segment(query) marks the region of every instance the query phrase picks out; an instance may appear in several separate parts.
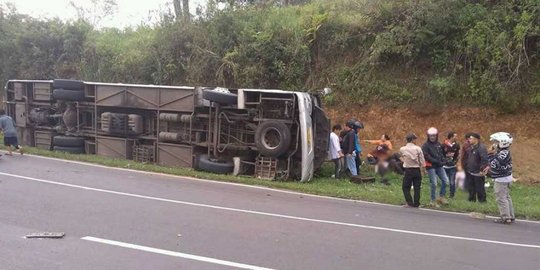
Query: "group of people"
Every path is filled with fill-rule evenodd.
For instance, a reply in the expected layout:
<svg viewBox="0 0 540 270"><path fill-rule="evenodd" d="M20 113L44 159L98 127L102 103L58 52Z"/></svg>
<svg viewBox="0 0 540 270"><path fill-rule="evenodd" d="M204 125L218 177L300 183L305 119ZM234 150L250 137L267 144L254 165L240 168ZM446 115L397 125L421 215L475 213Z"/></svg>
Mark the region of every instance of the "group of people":
<svg viewBox="0 0 540 270"><path fill-rule="evenodd" d="M359 175L361 166L363 163L362 158L362 149L359 137L359 131L364 128L363 124L359 121L352 119L347 122L343 128L339 123L332 127L332 133L330 134L329 153L329 159L333 161L335 165L335 174L331 177L340 178L345 174L350 177ZM383 134L379 140L362 140L363 142L375 145L375 149L367 154L367 162L375 166L375 170L382 178L381 182L388 185L389 181L384 177L388 171L393 170L399 173L402 173L401 161L397 155L391 153L393 147L389 135Z"/></svg>
<svg viewBox="0 0 540 270"><path fill-rule="evenodd" d="M449 188L449 198L454 198L458 181L469 192L468 201L486 203L485 179L488 174L495 182L494 188L497 202L500 212L500 218L496 219L496 223L510 224L516 221L511 198L509 192L510 185L513 181L512 170L512 161L509 149L513 141L511 134L504 132L498 132L491 135L489 139L492 144L489 148L482 143L480 134L472 132L465 134L463 144L459 145L459 138L457 133L452 131L447 133L443 142L439 142L439 132L436 128L432 127L427 130L427 141L420 146L416 144L418 137L413 133L409 133L406 137L407 144L400 148L399 152L392 154L392 144L388 135L384 133L379 140L362 140L364 142L376 145L374 150L367 154L367 162L375 166L376 173L380 175L384 184L390 184L384 176L389 170L404 175L403 179L402 188L406 203L404 207L420 207L420 194L423 170L428 176L430 184L430 206L437 207L448 203L446 197ZM329 157L335 164L334 178L339 178L346 174L350 177L357 176L360 172L362 150L358 133L365 126L360 122L351 118L345 125L344 129L338 124L333 126L330 136ZM437 187L440 180L440 188L437 194ZM411 186L414 191L411 197Z"/></svg>

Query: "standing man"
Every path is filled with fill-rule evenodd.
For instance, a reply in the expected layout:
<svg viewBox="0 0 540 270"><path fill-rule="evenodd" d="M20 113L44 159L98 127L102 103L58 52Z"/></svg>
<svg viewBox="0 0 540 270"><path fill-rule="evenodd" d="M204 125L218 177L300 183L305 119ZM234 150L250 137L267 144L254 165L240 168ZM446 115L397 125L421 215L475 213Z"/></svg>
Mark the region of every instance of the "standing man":
<svg viewBox="0 0 540 270"><path fill-rule="evenodd" d="M416 141L417 137L414 133L409 133L406 137L407 144L400 148L400 152L403 163L404 171L404 175L402 188L405 199L407 203L405 206L408 207L419 207L420 203L420 195L421 183L422 179L421 168L424 167L425 161L422 149L416 145ZM414 199L412 198L410 193L411 185L414 187Z"/></svg>
<svg viewBox="0 0 540 270"><path fill-rule="evenodd" d="M457 168L459 172L463 172L464 175L463 180L463 185L462 185L464 190L468 191L469 184L471 177L468 173L466 166L467 155L471 146L470 141L471 132L467 132L464 137L464 141L460 151L459 158L457 164Z"/></svg>
<svg viewBox="0 0 540 270"><path fill-rule="evenodd" d="M456 177L457 169L456 165L459 157L460 146L457 141L457 133L452 131L448 133L447 138L444 142L444 148L443 148L445 155L445 162L443 166L449 180L450 188L450 198L454 198L456 187Z"/></svg>
<svg viewBox="0 0 540 270"><path fill-rule="evenodd" d="M329 151L328 150L329 159L330 159L334 162L335 166L335 174L332 176L337 179L341 178L340 177L341 165L341 159L343 156L341 149L338 135L341 131L342 129L341 125L337 124L333 126L332 131L330 134Z"/></svg>
<svg viewBox="0 0 540 270"><path fill-rule="evenodd" d="M22 148L18 143L17 134L15 126L13 119L9 116L5 114L5 110L4 109L0 109L0 129L1 127L3 134L4 132L4 145L8 147L8 154L6 154L12 156L13 146L22 156L23 152Z"/></svg>
<svg viewBox="0 0 540 270"><path fill-rule="evenodd" d="M342 151L345 156L345 160L346 166L350 172L350 176L356 176L357 174L355 158L354 154L355 150L355 139L354 124L355 120L348 120L344 129L346 133L343 139Z"/></svg>
<svg viewBox="0 0 540 270"><path fill-rule="evenodd" d="M439 207L438 203L442 204L446 204L448 203L444 197L446 193L446 187L448 184L448 178L442 164L446 163L445 162L445 157L442 144L438 140L438 129L432 127L427 130L428 140L423 144L422 148L426 162L426 167L428 175L430 180L431 194L431 199L430 206ZM441 188L439 194L439 198L436 199L437 179L437 175L441 181Z"/></svg>
<svg viewBox="0 0 540 270"><path fill-rule="evenodd" d="M512 224L515 220L515 216L511 197L510 196L510 186L513 180L512 171L512 160L509 148L513 141L512 137L509 133L503 132L498 132L490 135L490 141L494 143L488 153L489 167L490 174L495 183L494 188L496 199L500 214L500 218L494 220L494 222L504 224Z"/></svg>
<svg viewBox="0 0 540 270"><path fill-rule="evenodd" d="M471 144L466 155L465 166L469 177L470 175L468 191L469 189L469 196L468 200L472 202L476 202L477 198L480 203L486 202L485 180L486 170L488 166L488 161L487 150L485 146L480 143L480 135L477 133L471 133L469 140Z"/></svg>
<svg viewBox="0 0 540 270"><path fill-rule="evenodd" d="M365 129L363 123L359 121L355 121L354 125L355 135L355 161L356 165L357 173L360 174L360 169L362 162L361 158L362 154L362 149L360 143L359 137L359 133L361 129Z"/></svg>

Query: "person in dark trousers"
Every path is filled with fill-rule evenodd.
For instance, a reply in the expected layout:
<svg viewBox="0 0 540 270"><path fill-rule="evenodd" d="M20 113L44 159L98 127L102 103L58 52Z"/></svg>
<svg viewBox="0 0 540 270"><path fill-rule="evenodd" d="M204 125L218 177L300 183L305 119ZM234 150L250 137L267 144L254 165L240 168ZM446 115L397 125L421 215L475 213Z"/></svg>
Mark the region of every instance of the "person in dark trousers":
<svg viewBox="0 0 540 270"><path fill-rule="evenodd" d="M470 139L471 146L468 150L465 160L466 164L465 168L470 176L468 189L469 191L469 196L468 200L473 202L478 201L482 203L486 202L485 179L486 171L485 171L488 166L488 160L487 149L480 141L481 136L477 133L471 133Z"/></svg>
<svg viewBox="0 0 540 270"><path fill-rule="evenodd" d="M498 132L490 135L490 140L493 144L488 152L489 167L488 168L489 172L495 183L494 188L496 199L500 214L500 218L495 219L494 222L504 224L510 224L515 222L515 217L513 205L510 195L510 186L513 180L512 170L513 168L511 154L509 149L513 141L513 137L509 133L503 132Z"/></svg>
<svg viewBox="0 0 540 270"><path fill-rule="evenodd" d="M464 137L464 142L462 146L461 147L459 158L457 163L458 169L458 171L466 173L465 174L463 186L464 190L468 191L469 184L471 177L468 173L466 166L466 161L468 157L468 153L471 146L470 141L471 132L467 132Z"/></svg>
<svg viewBox="0 0 540 270"><path fill-rule="evenodd" d="M357 172L359 176L362 162L361 156L362 158L362 149L360 144L359 133L361 129L365 129L363 123L359 121L355 121L354 125L355 137L355 160Z"/></svg>
<svg viewBox="0 0 540 270"><path fill-rule="evenodd" d="M11 117L6 114L4 109L0 109L0 127L4 135L4 145L8 147L8 155L12 156L13 147L22 155L23 151L22 147L18 144L17 134L14 121Z"/></svg>
<svg viewBox="0 0 540 270"><path fill-rule="evenodd" d="M425 161L422 149L416 145L416 141L417 137L414 133L409 133L406 137L407 144L400 148L400 155L403 162L404 171L404 175L402 187L403 192L406 202L406 207L420 207L420 195L422 176L421 172L421 168L424 167ZM412 198L410 193L411 185L413 186L414 190L414 199Z"/></svg>
<svg viewBox="0 0 540 270"><path fill-rule="evenodd" d="M335 165L335 172L333 176L334 178L338 179L340 178L341 166L342 163L341 160L343 156L340 145L338 135L342 129L341 125L338 124L333 126L332 131L330 134L330 137L328 153L329 159L333 161Z"/></svg>
<svg viewBox="0 0 540 270"><path fill-rule="evenodd" d="M432 127L427 130L428 140L423 144L422 148L426 162L426 168L428 176L429 176L431 192L431 199L430 206L439 207L439 204L446 204L448 203L444 197L446 193L446 187L449 181L443 166L445 162L445 157L442 144L438 140L438 129ZM436 198L437 180L437 176L441 181L441 188L439 194L439 198Z"/></svg>
<svg viewBox="0 0 540 270"><path fill-rule="evenodd" d="M349 172L350 176L355 176L357 175L355 158L354 154L355 150L355 139L354 124L355 120L348 120L344 129L347 132L343 138L342 151L345 157L345 164Z"/></svg>
<svg viewBox="0 0 540 270"><path fill-rule="evenodd" d="M447 138L444 142L443 148L445 155L445 162L443 166L449 180L450 188L450 193L449 197L452 198L454 197L456 189L456 183L457 163L459 156L460 146L457 141L457 137L458 137L456 132L452 131L448 133Z"/></svg>

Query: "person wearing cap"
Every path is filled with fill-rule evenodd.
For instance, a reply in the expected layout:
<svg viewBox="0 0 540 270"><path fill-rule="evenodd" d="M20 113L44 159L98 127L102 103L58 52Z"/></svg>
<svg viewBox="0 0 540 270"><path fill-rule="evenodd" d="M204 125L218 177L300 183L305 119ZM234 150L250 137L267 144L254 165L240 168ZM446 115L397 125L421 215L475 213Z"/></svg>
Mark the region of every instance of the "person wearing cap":
<svg viewBox="0 0 540 270"><path fill-rule="evenodd" d="M448 203L444 197L446 193L446 187L449 181L443 166L445 162L445 157L444 153L443 146L438 140L438 131L435 127L430 127L427 132L428 137L427 141L423 144L422 148L426 162L426 168L428 176L429 176L431 193L430 191L431 199L430 205L436 207L440 204L446 204ZM441 182L441 186L439 194L439 198L436 198L437 180L437 176Z"/></svg>
<svg viewBox="0 0 540 270"><path fill-rule="evenodd" d="M357 174L355 158L354 154L355 150L355 139L354 124L355 120L349 120L346 124L344 130L347 132L343 138L342 149L343 154L345 157L345 164L348 170L349 170L350 176L356 176Z"/></svg>
<svg viewBox="0 0 540 270"><path fill-rule="evenodd" d="M400 148L401 161L403 161L404 173L402 188L406 203L405 207L420 207L420 193L422 177L421 170L425 163L425 160L422 149L416 145L417 136L413 133L409 133L406 137L407 144ZM410 195L411 184L414 188L414 198Z"/></svg>
<svg viewBox="0 0 540 270"><path fill-rule="evenodd" d="M494 188L496 199L500 214L500 218L495 219L494 222L504 224L510 224L515 221L515 217L512 200L510 196L510 186L513 180L512 169L512 160L510 151L510 147L513 141L512 136L506 132L498 132L490 135L490 140L493 144L488 152L489 167L485 170L488 170L495 183Z"/></svg>
<svg viewBox="0 0 540 270"><path fill-rule="evenodd" d="M469 189L469 196L468 200L472 202L476 202L477 200L482 203L486 202L485 179L486 172L486 168L489 166L488 161L487 149L480 141L481 136L477 133L472 133L469 139L470 143L470 147L466 153L465 168L467 172L470 177L468 191Z"/></svg>
<svg viewBox="0 0 540 270"><path fill-rule="evenodd" d="M363 123L359 121L355 121L354 125L355 137L355 160L357 172L357 174L360 174L360 169L362 162L361 155L362 157L362 148L360 144L359 133L361 129L365 129Z"/></svg>

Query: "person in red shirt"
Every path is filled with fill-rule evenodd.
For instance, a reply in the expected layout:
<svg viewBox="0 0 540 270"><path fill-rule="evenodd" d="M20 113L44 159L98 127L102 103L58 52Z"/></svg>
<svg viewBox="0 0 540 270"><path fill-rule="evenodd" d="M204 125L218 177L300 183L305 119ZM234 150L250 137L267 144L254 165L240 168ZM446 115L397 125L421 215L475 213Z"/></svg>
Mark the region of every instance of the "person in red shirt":
<svg viewBox="0 0 540 270"><path fill-rule="evenodd" d="M371 160L371 164L375 163L375 172L382 176L381 182L387 185L389 184L388 180L384 177L388 170L389 164L387 160L390 156L392 151L392 144L390 138L387 134L383 134L379 140L363 140L363 141L371 144L376 145L376 148L368 154L368 161Z"/></svg>

